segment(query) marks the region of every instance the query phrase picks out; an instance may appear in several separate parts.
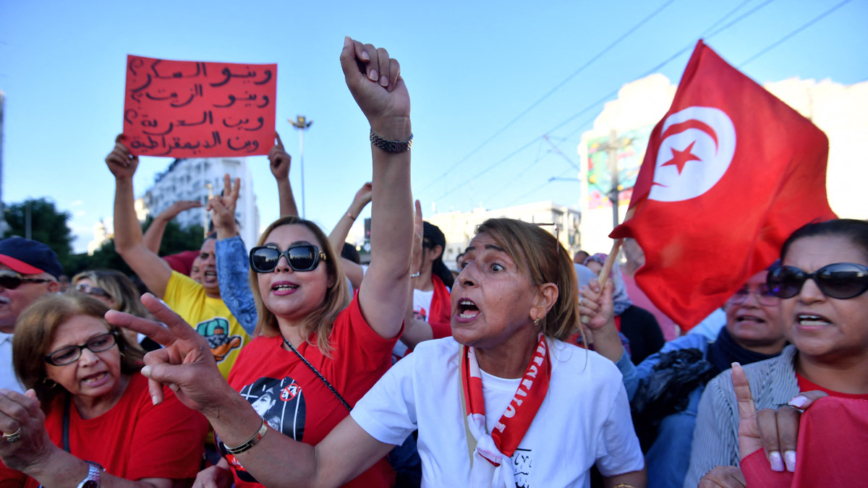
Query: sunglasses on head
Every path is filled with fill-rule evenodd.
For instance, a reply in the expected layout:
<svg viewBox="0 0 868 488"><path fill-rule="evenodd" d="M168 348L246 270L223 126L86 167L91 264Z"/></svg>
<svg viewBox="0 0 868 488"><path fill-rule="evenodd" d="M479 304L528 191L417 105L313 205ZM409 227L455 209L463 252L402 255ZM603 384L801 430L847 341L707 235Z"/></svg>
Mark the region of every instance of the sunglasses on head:
<svg viewBox="0 0 868 488"><path fill-rule="evenodd" d="M258 273L266 273L273 272L277 266L281 256L285 257L287 262L292 270L296 272L312 271L316 268L320 260L326 261L327 257L324 251L322 251L316 246L312 244L296 244L290 246L285 251L281 251L275 246L271 245L254 247L250 252L249 259L251 268Z"/></svg>
<svg viewBox="0 0 868 488"><path fill-rule="evenodd" d="M105 297L107 298L111 296L103 289L98 287L94 287L85 283L81 283L76 286L76 291L93 296L98 297Z"/></svg>
<svg viewBox="0 0 868 488"><path fill-rule="evenodd" d="M7 271L0 271L0 287L7 289L16 289L23 283L43 283L53 281L49 279L35 278L26 278L15 272Z"/></svg>
<svg viewBox="0 0 868 488"><path fill-rule="evenodd" d="M808 279L812 279L823 294L829 297L839 299L847 299L857 297L868 290L868 266L851 263L834 263L823 267L812 273L808 273L794 266L782 266L770 271L767 277L767 284L771 292L781 298L792 298L799 294L804 284Z"/></svg>

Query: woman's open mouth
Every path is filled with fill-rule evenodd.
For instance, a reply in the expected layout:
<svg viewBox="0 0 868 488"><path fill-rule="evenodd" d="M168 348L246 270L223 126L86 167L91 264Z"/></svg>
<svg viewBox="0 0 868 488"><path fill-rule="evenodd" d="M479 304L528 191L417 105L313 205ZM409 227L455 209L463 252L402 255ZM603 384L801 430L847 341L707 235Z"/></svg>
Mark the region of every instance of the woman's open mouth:
<svg viewBox="0 0 868 488"><path fill-rule="evenodd" d="M106 382L109 377L107 371L96 373L83 377L81 381L83 384L89 387L95 387L100 386Z"/></svg>
<svg viewBox="0 0 868 488"><path fill-rule="evenodd" d="M472 301L468 299L460 299L458 303L457 310L458 314L457 319L461 322L468 322L474 320L481 313L479 309L476 304Z"/></svg>

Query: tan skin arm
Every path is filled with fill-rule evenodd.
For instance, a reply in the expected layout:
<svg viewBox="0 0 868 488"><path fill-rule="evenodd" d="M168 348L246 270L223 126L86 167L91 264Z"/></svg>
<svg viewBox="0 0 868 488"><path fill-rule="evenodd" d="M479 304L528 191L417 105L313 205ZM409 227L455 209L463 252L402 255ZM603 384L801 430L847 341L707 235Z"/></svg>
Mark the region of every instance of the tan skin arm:
<svg viewBox="0 0 868 488"><path fill-rule="evenodd" d="M279 134L275 131L276 144L270 151L268 155L271 171L277 183L280 211L280 216L294 216L298 217L299 215L289 178L289 174L291 163L291 156L285 150Z"/></svg>
<svg viewBox="0 0 868 488"><path fill-rule="evenodd" d="M164 233L168 223L176 217L182 212L189 209L202 207L202 203L197 201L184 200L180 200L175 202L163 212L155 217L144 234L143 241L146 247L156 254L159 254L159 250Z"/></svg>
<svg viewBox="0 0 868 488"><path fill-rule="evenodd" d="M404 319L405 329L400 339L408 348L413 349L421 342L433 339L433 332L430 325L426 322L415 318L413 299L413 295L415 286L411 286L409 292L409 297ZM416 199L415 206L414 229L414 236L410 268L415 274L421 268L422 262L422 252L424 225L420 201ZM423 278L421 277L411 278L412 282Z"/></svg>
<svg viewBox="0 0 868 488"><path fill-rule="evenodd" d="M137 219L134 206L133 178L139 162L138 157L132 157L122 141L123 135L119 135L113 150L106 158L106 162L115 179L116 187L114 206L114 239L115 249L152 292L160 298L164 296L172 271L168 264L144 244L141 227Z"/></svg>
<svg viewBox="0 0 868 488"><path fill-rule="evenodd" d="M329 242L336 254L340 255L345 241L353 224L367 204L371 202L372 196L372 184L369 182L363 185L357 192L346 214L342 216L329 235ZM364 277L364 271L360 265L352 261L342 258L342 268L349 279L354 289L359 289Z"/></svg>

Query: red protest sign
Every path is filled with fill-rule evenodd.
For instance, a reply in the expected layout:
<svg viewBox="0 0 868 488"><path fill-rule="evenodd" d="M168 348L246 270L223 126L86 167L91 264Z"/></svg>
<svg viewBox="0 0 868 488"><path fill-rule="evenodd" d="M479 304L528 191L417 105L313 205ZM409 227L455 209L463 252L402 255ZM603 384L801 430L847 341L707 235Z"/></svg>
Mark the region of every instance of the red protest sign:
<svg viewBox="0 0 868 488"><path fill-rule="evenodd" d="M175 61L128 55L127 64L124 112L124 129L125 141L132 154L181 158L190 157L215 157L261 155L267 154L274 144L277 64L245 64Z"/></svg>

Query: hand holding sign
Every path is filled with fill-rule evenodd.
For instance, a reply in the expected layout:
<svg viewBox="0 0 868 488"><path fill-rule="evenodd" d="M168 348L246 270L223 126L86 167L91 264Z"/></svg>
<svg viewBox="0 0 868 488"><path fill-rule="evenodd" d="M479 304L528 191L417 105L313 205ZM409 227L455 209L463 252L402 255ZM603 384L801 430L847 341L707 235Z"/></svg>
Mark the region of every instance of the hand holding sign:
<svg viewBox="0 0 868 488"><path fill-rule="evenodd" d="M264 65L174 61L128 55L124 115L124 132L129 140L128 148L136 155L165 156L182 158L260 155L267 153L272 144L275 121L276 81L277 68L275 64Z"/></svg>
<svg viewBox="0 0 868 488"><path fill-rule="evenodd" d="M131 155L129 149L123 144L124 134L119 134L116 139L116 144L105 160L110 170L116 179L131 179L135 173L139 162L139 157Z"/></svg>
<svg viewBox="0 0 868 488"><path fill-rule="evenodd" d="M410 118L410 100L408 91L404 82L400 75L400 66L397 60L390 58L387 51L382 48L377 49L372 44L364 44L346 37L340 57L341 64L349 90L371 125L372 130L384 139L395 141L408 141L411 135Z"/></svg>

